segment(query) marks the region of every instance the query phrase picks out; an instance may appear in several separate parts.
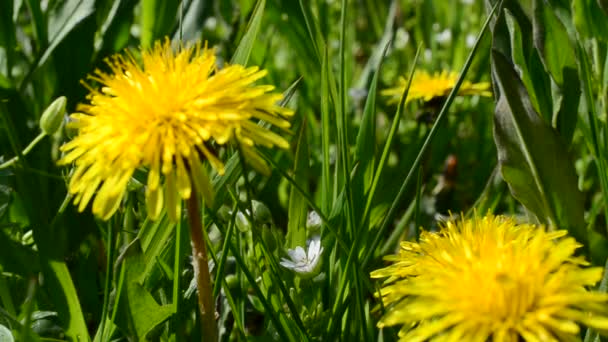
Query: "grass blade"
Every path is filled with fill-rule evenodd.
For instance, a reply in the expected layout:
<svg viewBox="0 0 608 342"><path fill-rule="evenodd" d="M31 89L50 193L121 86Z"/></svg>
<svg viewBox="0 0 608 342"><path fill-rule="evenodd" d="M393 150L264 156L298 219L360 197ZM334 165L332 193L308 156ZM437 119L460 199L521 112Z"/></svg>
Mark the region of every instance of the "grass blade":
<svg viewBox="0 0 608 342"><path fill-rule="evenodd" d="M261 24L265 6L267 0L259 0L253 12L253 14L249 22L245 33L232 57L231 62L233 64L239 64L245 66L247 65L251 51L256 40Z"/></svg>
<svg viewBox="0 0 608 342"><path fill-rule="evenodd" d="M437 127L442 123L453 101L456 96L461 85L472 62L482 37L487 30L491 19L496 11L502 4L502 0L493 7L477 37L476 41L468 56L466 61L452 90L448 96L437 118L418 153L416 158L399 190L398 194L394 199L389 210L382 223L362 262L362 267L364 270L374 254L373 253L380 241L380 237L383 236L386 230L390 224L398 206L401 201L410 182L416 172L424 154L428 148L437 131Z"/></svg>

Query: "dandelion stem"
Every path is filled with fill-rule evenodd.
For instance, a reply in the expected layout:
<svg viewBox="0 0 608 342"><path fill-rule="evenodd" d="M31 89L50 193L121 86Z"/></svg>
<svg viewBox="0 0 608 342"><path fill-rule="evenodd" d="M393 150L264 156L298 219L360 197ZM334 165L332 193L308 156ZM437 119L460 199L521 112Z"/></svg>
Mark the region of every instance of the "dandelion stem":
<svg viewBox="0 0 608 342"><path fill-rule="evenodd" d="M194 274L197 283L199 307L201 316L201 326L205 341L217 342L217 327L215 321L215 311L213 303L211 281L209 272L206 245L203 236L203 230L198 199L194 192L187 201L187 206L192 248Z"/></svg>
<svg viewBox="0 0 608 342"><path fill-rule="evenodd" d="M41 140L47 136L45 133L40 133L35 139L31 141L29 145L22 151L22 155L24 156L28 154ZM19 161L19 156L16 156L1 164L0 165L0 169L4 169L9 167L13 165L17 162Z"/></svg>

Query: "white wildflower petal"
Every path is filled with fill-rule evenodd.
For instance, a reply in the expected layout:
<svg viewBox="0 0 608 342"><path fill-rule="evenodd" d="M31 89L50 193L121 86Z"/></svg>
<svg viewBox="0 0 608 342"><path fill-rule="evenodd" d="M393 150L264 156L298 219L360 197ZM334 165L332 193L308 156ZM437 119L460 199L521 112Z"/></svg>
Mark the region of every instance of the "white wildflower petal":
<svg viewBox="0 0 608 342"><path fill-rule="evenodd" d="M306 259L307 258L305 250L302 247L298 246L297 246L294 252L292 259L297 262L300 261L300 262Z"/></svg>
<svg viewBox="0 0 608 342"><path fill-rule="evenodd" d="M322 225L322 221L320 217L316 211L310 211L307 216L307 220L306 227L309 229L318 229Z"/></svg>
<svg viewBox="0 0 608 342"><path fill-rule="evenodd" d="M290 269L298 274L303 278L310 278L315 276L318 272L320 264L319 263L321 254L323 250L321 246L320 236L316 236L307 241L307 250L298 245L295 249L289 249L287 252L291 260L283 258L280 264L284 267Z"/></svg>
<svg viewBox="0 0 608 342"><path fill-rule="evenodd" d="M321 244L320 245L320 241L319 237L317 237L312 240L308 249L308 259L310 260L314 259L314 257L318 256Z"/></svg>
<svg viewBox="0 0 608 342"><path fill-rule="evenodd" d="M296 264L291 261L290 261L286 259L282 258L280 265L284 266L284 267L292 269L296 267Z"/></svg>

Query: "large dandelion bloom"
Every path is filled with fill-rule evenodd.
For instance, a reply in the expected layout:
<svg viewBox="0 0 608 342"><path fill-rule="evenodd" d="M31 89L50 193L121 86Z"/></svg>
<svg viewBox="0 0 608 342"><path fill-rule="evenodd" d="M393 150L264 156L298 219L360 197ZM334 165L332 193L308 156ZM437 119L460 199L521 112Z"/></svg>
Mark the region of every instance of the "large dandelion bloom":
<svg viewBox="0 0 608 342"><path fill-rule="evenodd" d="M71 116L79 134L61 149L66 153L60 164L76 163L69 185L69 192L75 195L75 201L81 212L94 197L92 208L94 215L107 220L119 207L129 180L137 168L148 169L146 193L146 202L149 216L156 218L165 206L170 217L175 220L180 214L180 199L189 199L194 186L205 195L210 193L209 181L202 162L206 159L219 174L224 172L223 165L210 147L211 141L222 146L235 138L244 154L256 166L264 166L263 161L255 151L255 145L288 148L288 141L255 122L261 120L286 130L290 123L284 118L293 112L278 105L281 95L273 92L274 86L253 84L267 74L256 67L245 68L239 65L230 65L221 69L217 67L213 49L197 45L174 52L168 40L161 44L157 42L151 51L142 51L141 66L132 55L115 55L107 61L111 73L96 70L89 78L101 85L100 89L91 88L87 104L80 105L77 113Z"/></svg>
<svg viewBox="0 0 608 342"><path fill-rule="evenodd" d="M399 335L402 341L578 341L580 332L579 323L598 329L608 329L608 294L588 291L586 287L596 284L602 275L602 267L582 268L587 265L583 257L573 255L580 245L564 231L546 232L544 227L527 224L516 224L511 218L487 216L448 224L438 233L423 232L419 242L402 242L400 254L389 257L393 265L372 272L372 277L379 278L389 277L379 294L388 309L378 326L402 325Z"/></svg>
<svg viewBox="0 0 608 342"><path fill-rule="evenodd" d="M426 102L430 101L435 98L445 97L452 91L458 79L458 74L454 72L450 72L444 71L432 75L425 71L416 71L415 73L408 93L407 102L410 102L414 100L421 99ZM470 95L491 96L490 87L490 82L473 83L469 81L464 81L459 88L458 95ZM381 91L383 95L392 97L391 102L398 102L408 83L404 77L399 77L398 86Z"/></svg>

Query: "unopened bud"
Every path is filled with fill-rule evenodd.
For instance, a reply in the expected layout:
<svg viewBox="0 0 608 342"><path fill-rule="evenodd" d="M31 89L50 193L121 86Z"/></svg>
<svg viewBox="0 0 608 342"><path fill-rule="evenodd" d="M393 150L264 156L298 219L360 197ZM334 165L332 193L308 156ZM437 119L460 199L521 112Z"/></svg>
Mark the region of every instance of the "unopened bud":
<svg viewBox="0 0 608 342"><path fill-rule="evenodd" d="M267 224L272 223L272 216L269 209L268 208L264 203L254 200L252 201L253 217L256 224Z"/></svg>
<svg viewBox="0 0 608 342"><path fill-rule="evenodd" d="M309 211L307 217L306 229L313 231L316 231L321 227L322 223L322 221L320 217L316 211Z"/></svg>
<svg viewBox="0 0 608 342"><path fill-rule="evenodd" d="M247 216L242 212L240 211L236 213L236 215L235 222L238 229L242 232L247 232L251 227L251 225L248 216L250 211L246 210Z"/></svg>
<svg viewBox="0 0 608 342"><path fill-rule="evenodd" d="M46 108L41 117L39 123L41 129L45 134L50 135L54 134L60 127L63 120L67 100L65 96L61 96L56 99Z"/></svg>

